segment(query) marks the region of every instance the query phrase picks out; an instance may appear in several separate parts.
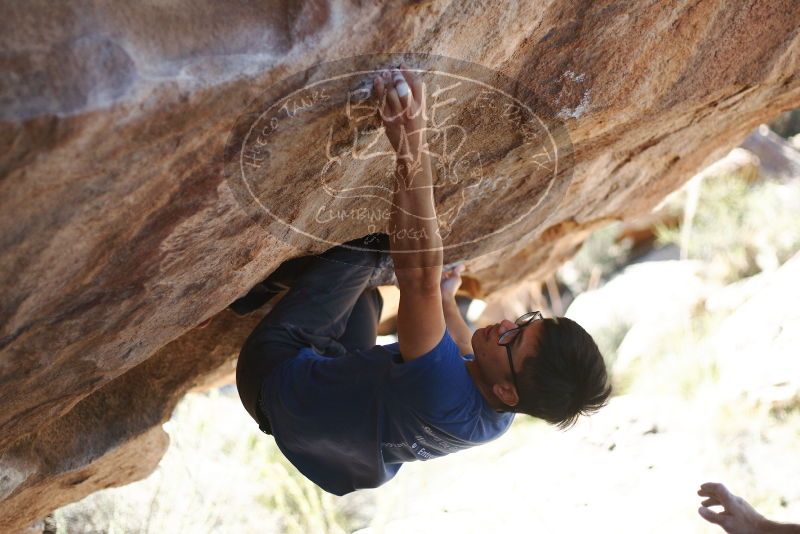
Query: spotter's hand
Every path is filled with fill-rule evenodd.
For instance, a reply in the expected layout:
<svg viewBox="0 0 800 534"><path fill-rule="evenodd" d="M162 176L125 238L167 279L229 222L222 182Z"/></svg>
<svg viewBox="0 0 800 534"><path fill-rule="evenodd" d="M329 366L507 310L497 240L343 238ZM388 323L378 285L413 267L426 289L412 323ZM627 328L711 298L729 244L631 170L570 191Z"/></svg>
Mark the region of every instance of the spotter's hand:
<svg viewBox="0 0 800 534"><path fill-rule="evenodd" d="M747 534L765 532L764 524L768 521L742 498L732 494L723 484L715 483L703 483L697 493L703 497L707 497L701 504L698 512L705 520L718 525L730 534ZM710 506L721 506L724 511L718 512L710 510Z"/></svg>

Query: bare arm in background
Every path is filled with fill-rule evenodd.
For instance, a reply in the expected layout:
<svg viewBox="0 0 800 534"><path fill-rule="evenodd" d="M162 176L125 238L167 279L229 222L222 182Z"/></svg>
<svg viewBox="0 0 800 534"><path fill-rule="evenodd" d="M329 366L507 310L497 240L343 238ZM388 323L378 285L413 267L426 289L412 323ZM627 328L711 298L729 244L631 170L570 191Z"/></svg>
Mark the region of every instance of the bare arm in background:
<svg viewBox="0 0 800 534"><path fill-rule="evenodd" d="M402 71L394 70L374 80L374 88L379 101L379 112L387 136L396 153L395 181L389 226L386 230L390 238L390 249L400 290L400 297L397 321L398 340L401 355L404 361L410 361L426 354L437 345L444 335L446 327L441 299L440 283L443 255L433 194L433 175L426 146L425 89L419 78L402 63Z"/></svg>
<svg viewBox="0 0 800 534"><path fill-rule="evenodd" d="M715 483L703 483L698 491L698 495L706 497L698 511L705 520L718 525L730 534L800 534L800 525L796 524L780 523L769 520L757 512L747 501L731 493L723 484ZM708 506L723 506L723 512L714 512Z"/></svg>
<svg viewBox="0 0 800 534"><path fill-rule="evenodd" d="M473 349L471 344L472 332L462 317L455 299L455 295L461 284L461 274L464 270L464 265L460 264L448 272L443 273L441 281L441 287L442 303L447 329L458 347L462 356L473 353Z"/></svg>

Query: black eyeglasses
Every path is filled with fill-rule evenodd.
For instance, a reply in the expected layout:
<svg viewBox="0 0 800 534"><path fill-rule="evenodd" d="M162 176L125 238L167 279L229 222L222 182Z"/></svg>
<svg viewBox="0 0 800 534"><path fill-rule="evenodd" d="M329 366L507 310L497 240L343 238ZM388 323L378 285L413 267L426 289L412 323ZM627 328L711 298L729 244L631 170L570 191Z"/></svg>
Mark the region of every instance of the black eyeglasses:
<svg viewBox="0 0 800 534"><path fill-rule="evenodd" d="M500 336L498 340L498 345L505 346L508 354L508 358L514 385L517 391L518 397L520 396L520 390L517 384L510 345L515 339L520 330L529 325L535 320L541 320L543 317L540 311L533 311L520 316L515 322L517 327L507 331Z"/></svg>

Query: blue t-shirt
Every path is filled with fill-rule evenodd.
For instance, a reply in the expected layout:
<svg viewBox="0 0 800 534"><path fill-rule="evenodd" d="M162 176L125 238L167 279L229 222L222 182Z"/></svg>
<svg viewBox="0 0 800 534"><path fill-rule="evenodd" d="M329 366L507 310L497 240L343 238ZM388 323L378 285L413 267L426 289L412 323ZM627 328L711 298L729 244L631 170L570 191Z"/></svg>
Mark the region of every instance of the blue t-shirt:
<svg viewBox="0 0 800 534"><path fill-rule="evenodd" d="M357 351L335 358L322 355L311 348L301 349L296 357L286 361L276 368L262 386L263 406L269 418L275 440L281 451L301 473L328 492L341 496L358 489L378 487L394 477L403 462L435 458L493 440L505 432L513 420L513 413L497 413L490 407L475 386L465 366L465 359L446 329L442 339L431 351L409 362L402 362L398 343Z"/></svg>

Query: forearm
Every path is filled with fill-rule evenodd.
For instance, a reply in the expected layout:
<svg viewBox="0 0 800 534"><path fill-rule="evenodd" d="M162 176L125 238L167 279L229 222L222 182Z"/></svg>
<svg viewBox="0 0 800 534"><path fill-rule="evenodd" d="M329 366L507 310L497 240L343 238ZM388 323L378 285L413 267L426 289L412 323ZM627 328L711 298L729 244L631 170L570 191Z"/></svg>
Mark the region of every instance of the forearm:
<svg viewBox="0 0 800 534"><path fill-rule="evenodd" d="M439 282L443 257L441 237L439 233L433 194L433 183L430 157L422 150L417 162L411 162L406 159L398 159L395 172L396 185L392 203L390 225L387 232L390 237L391 252L398 280L418 276Z"/></svg>
<svg viewBox="0 0 800 534"><path fill-rule="evenodd" d="M450 297L445 297L442 301L446 327L451 336L464 354L473 353L471 344L472 332L462 317L455 299Z"/></svg>
<svg viewBox="0 0 800 534"><path fill-rule="evenodd" d="M796 524L780 523L770 520L766 520L762 525L762 532L770 534L800 534L800 525Z"/></svg>

